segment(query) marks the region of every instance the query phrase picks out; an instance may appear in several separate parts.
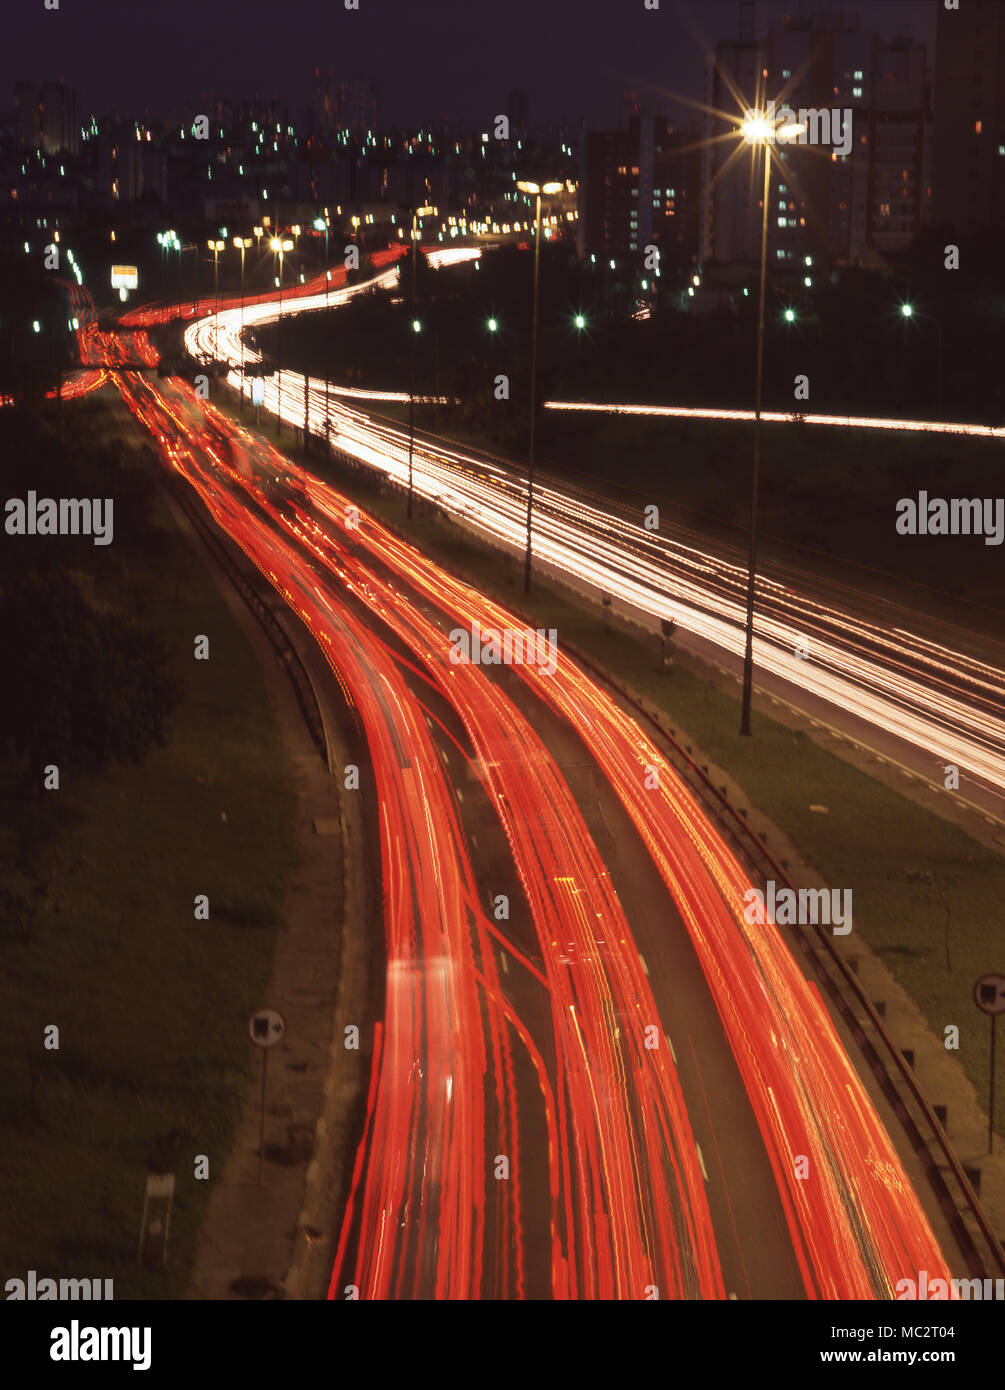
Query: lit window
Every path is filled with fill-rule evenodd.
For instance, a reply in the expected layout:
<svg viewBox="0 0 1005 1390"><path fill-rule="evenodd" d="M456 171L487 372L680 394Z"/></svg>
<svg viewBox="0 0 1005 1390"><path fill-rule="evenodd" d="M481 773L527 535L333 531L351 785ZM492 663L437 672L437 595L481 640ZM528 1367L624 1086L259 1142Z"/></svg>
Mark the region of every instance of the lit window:
<svg viewBox="0 0 1005 1390"><path fill-rule="evenodd" d="M982 134L982 126L983 124L981 120L977 120L975 123L975 133L979 135Z"/></svg>
<svg viewBox="0 0 1005 1390"><path fill-rule="evenodd" d="M854 98L862 98L863 94L863 87L857 86L852 88L852 93Z"/></svg>

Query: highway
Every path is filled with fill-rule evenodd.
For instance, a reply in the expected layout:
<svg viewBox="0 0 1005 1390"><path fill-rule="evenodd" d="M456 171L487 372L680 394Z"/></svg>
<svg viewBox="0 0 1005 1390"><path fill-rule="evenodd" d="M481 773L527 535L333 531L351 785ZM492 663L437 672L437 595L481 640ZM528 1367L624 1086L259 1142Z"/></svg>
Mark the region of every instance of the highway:
<svg viewBox="0 0 1005 1390"><path fill-rule="evenodd" d="M336 1239L329 1297L555 1299L890 1298L905 1275L949 1276L949 1262L866 1088L781 928L747 922L743 903L751 875L650 733L560 647L555 661L494 668L452 659L455 628L520 632L517 616L443 571L404 540L196 394L189 382L153 375L143 310L127 335L101 333L87 318L85 371L112 384L150 434L166 465L302 621L360 720L369 755L359 791L379 842L380 910L386 957L383 1004L372 1026L373 1058L363 1130ZM421 492L454 483L450 505L469 506L481 526L488 486L480 470L423 456ZM399 476L393 438L374 449L375 422L339 403L329 417L354 452ZM502 477L490 484L500 517L516 485ZM321 302L368 289L325 284ZM307 385L312 413L324 386ZM205 349L204 323L187 331ZM468 503L457 478L475 479ZM495 911L501 884L509 910Z"/></svg>
<svg viewBox="0 0 1005 1390"><path fill-rule="evenodd" d="M310 629L360 713L371 753L373 805L378 808L387 971L363 1141L332 1275L332 1297L352 1285L371 1298L436 1297L723 1298L734 1291L737 1187L716 1191L706 1175L720 1135L733 1130L721 1102L684 1085L674 1040L688 1036L671 978L653 985L635 933L643 911L679 934L706 985L705 1021L734 1065L751 1117L742 1160L767 1177L738 1222L749 1232L752 1213L780 1211L781 1259L752 1296L885 1298L906 1270L949 1271L924 1211L814 989L806 983L777 927L746 925L741 903L749 878L691 793L637 723L563 654L550 675L533 665L511 667L526 693L580 741L627 818L665 893L642 904L618 892L577 800L523 703L479 666L451 662L448 633L456 624L519 628L515 617L443 572L352 504L206 404L185 384L111 370L111 377L174 469ZM523 898L509 925L493 916L454 780L445 773L443 734L463 747L502 833ZM655 766L659 786L646 790L643 775ZM507 1179L496 1176L500 1155L511 1161ZM525 1220L543 1201L547 1222Z"/></svg>
<svg viewBox="0 0 1005 1390"><path fill-rule="evenodd" d="M758 579L754 653L756 686L847 732L941 788L946 764L960 768L960 799L998 819L1005 818L1005 672L989 660L929 636L932 623L896 612L891 620L861 594L840 605L829 585L800 588L788 575L782 583L767 572ZM611 594L616 609L657 630L661 619L675 619L679 641L735 672L742 654L746 574L743 564L715 552L694 537L650 532L624 509L539 481L535 484L535 564L583 587L590 595ZM526 482L518 468L441 443L419 440L413 453L414 489L454 515L466 528L520 553L526 536ZM408 433L364 413L362 397L386 394L348 391L283 370L281 400L278 376L266 379L265 408L280 412L289 424L323 435L326 421L338 448L399 482L407 480ZM234 368L241 362L240 310L229 308L189 325L185 339L191 351L225 359ZM282 305L284 315L337 306L353 295L394 283L398 268L391 266L367 284L314 294L302 292ZM245 309L245 327L276 320L279 309L275 299ZM231 371L230 384L240 390L240 373ZM245 346L245 361L257 361L257 353Z"/></svg>

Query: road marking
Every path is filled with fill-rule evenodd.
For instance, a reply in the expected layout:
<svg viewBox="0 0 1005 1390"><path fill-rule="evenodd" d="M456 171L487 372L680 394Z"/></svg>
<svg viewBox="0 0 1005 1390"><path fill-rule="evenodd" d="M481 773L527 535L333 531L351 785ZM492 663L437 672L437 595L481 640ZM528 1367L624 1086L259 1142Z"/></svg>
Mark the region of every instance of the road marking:
<svg viewBox="0 0 1005 1390"><path fill-rule="evenodd" d="M664 1033L664 1037L671 1054L674 1064L677 1065L677 1057L671 1040L668 1034Z"/></svg>
<svg viewBox="0 0 1005 1390"><path fill-rule="evenodd" d="M459 801L463 802L463 793L459 786L456 790L456 794Z"/></svg>
<svg viewBox="0 0 1005 1390"><path fill-rule="evenodd" d="M640 952L639 954L639 958L644 972L647 978L649 978L649 972L648 967L644 958Z"/></svg>
<svg viewBox="0 0 1005 1390"><path fill-rule="evenodd" d="M504 974L509 974L509 969L507 957L505 951L501 950L499 951L501 966Z"/></svg>
<svg viewBox="0 0 1005 1390"><path fill-rule="evenodd" d="M695 1146L702 1175L705 1181L708 1182L708 1176L702 1152L701 1147L696 1141Z"/></svg>

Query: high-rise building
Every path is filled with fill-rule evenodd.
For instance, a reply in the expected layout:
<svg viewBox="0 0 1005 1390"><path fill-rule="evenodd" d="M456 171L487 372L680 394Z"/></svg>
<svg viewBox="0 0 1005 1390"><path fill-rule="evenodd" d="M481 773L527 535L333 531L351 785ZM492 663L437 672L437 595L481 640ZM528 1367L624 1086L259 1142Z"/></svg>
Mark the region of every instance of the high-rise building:
<svg viewBox="0 0 1005 1390"><path fill-rule="evenodd" d="M529 100L527 91L521 88L517 88L510 91L507 104L507 111L512 133L525 135L528 127L529 109Z"/></svg>
<svg viewBox="0 0 1005 1390"><path fill-rule="evenodd" d="M314 107L320 131L327 135L342 131L365 135L376 129L378 122L378 92L376 84L368 78L336 78L331 70L326 76L316 67Z"/></svg>
<svg viewBox="0 0 1005 1390"><path fill-rule="evenodd" d="M662 252L697 253L699 162L692 137L674 132L663 117L634 117L627 130L587 132L580 184L579 233L580 254L628 257L642 266L644 247L655 244Z"/></svg>
<svg viewBox="0 0 1005 1390"><path fill-rule="evenodd" d="M18 150L40 150L46 153L78 153L80 146L80 130L77 118L77 92L60 81L39 85L23 82L15 84L14 111L14 138Z"/></svg>
<svg viewBox="0 0 1005 1390"><path fill-rule="evenodd" d="M988 228L1005 228L1005 8L991 0L974 0L954 12L938 8L936 39L934 222L950 224L960 232Z"/></svg>
<svg viewBox="0 0 1005 1390"><path fill-rule="evenodd" d="M759 37L719 43L708 80L708 105L740 119L735 92L752 108L774 101L777 109L812 112L799 142L777 142L770 184L768 229L769 261L779 268L803 266L807 255L844 263L870 262L888 253L906 251L931 214L932 156L931 83L924 46L908 38L883 39L876 31L859 29L858 14L840 11L792 17ZM742 144L734 122L710 115L706 122L702 193L702 259L706 262L755 262L760 258L762 166Z"/></svg>
<svg viewBox="0 0 1005 1390"><path fill-rule="evenodd" d="M621 128L628 129L633 121L639 119L643 112L642 104L638 90L631 88L626 88L621 91L619 113L619 124Z"/></svg>

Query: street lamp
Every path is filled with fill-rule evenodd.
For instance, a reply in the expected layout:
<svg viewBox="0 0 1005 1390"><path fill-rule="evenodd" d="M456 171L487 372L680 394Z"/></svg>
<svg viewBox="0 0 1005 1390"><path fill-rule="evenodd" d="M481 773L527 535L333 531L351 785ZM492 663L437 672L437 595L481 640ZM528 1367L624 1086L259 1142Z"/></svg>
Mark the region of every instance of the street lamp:
<svg viewBox="0 0 1005 1390"><path fill-rule="evenodd" d="M760 448L760 430L762 406L768 216L771 165L770 144L777 135L789 140L803 128L793 121L774 122L757 110L749 112L739 128L744 140L753 147L762 145L764 161L759 302L756 360L756 383L751 508L742 696L741 735L750 736L753 659L753 632L756 562ZM693 279L700 284L698 276Z"/></svg>
<svg viewBox="0 0 1005 1390"><path fill-rule="evenodd" d="M541 194L551 195L560 192L563 186L560 182L539 183L528 181L517 181L517 187L520 191L536 196L535 223L535 240L533 286L531 372L530 377L530 421L528 459L528 484L527 531L524 584L525 592L530 592L531 582L532 520L535 451L535 412L536 366L538 324L539 270L541 227Z"/></svg>
<svg viewBox="0 0 1005 1390"><path fill-rule="evenodd" d="M328 306L330 294L329 244L329 219L326 211L325 217L316 218L312 224L316 231L323 231L325 238L325 268L326 306ZM330 437L330 426L329 371L325 370L325 437L327 441Z"/></svg>
<svg viewBox="0 0 1005 1390"><path fill-rule="evenodd" d="M292 225L290 230L293 235L295 253L297 268L299 274L300 263L299 250L299 239L302 229L300 224Z"/></svg>
<svg viewBox="0 0 1005 1390"><path fill-rule="evenodd" d="M935 325L937 337L937 368L938 378L937 413L940 419L943 412L943 374L942 325L940 321L936 321ZM900 313L904 320L909 321L913 320L915 316L915 307L910 301L903 301L900 306ZM922 317L927 321L927 316Z"/></svg>
<svg viewBox="0 0 1005 1390"><path fill-rule="evenodd" d="M413 209L412 214L410 255L411 259L411 305L413 336L411 342L409 380L409 437L407 515L410 520L413 514L413 463L414 441L414 389L415 367L415 339L422 327L415 315L416 272L418 250L418 222L421 217L435 214L438 210L430 205L424 205Z"/></svg>
<svg viewBox="0 0 1005 1390"><path fill-rule="evenodd" d="M293 243L291 239L274 236L269 241L270 248L279 259L279 316L277 338L278 373L277 394L277 426L280 436L282 432L282 363L281 344L283 309L283 265L285 253L293 247Z"/></svg>
<svg viewBox="0 0 1005 1390"><path fill-rule="evenodd" d="M260 225L256 225L252 230L256 240L256 264L259 269L259 284L261 284L261 261L260 248L261 238L264 233L264 227Z"/></svg>
<svg viewBox="0 0 1005 1390"><path fill-rule="evenodd" d="M575 377L577 394L581 391L580 368L582 334L586 327L586 316L580 312L575 315L573 321L576 331L576 358Z"/></svg>
<svg viewBox="0 0 1005 1390"><path fill-rule="evenodd" d="M245 363L244 324L245 290L245 252L251 245L251 238L233 237L233 244L240 251L241 261L241 332L240 336L241 344L241 383L240 408L243 415L245 387L244 370Z"/></svg>
<svg viewBox="0 0 1005 1390"><path fill-rule="evenodd" d="M214 251L214 298L216 302L216 312L219 313L218 272L218 253L225 248L225 241L218 239L212 239L207 242L208 248Z"/></svg>

